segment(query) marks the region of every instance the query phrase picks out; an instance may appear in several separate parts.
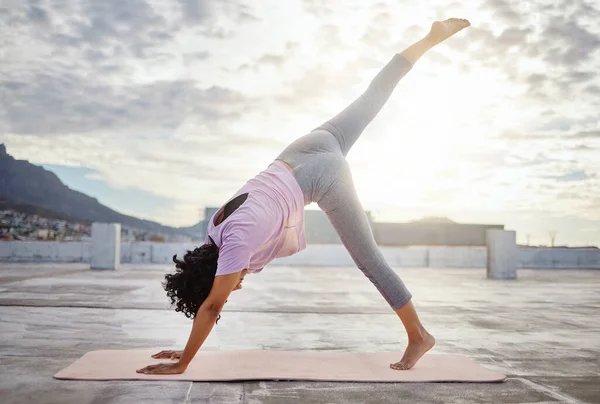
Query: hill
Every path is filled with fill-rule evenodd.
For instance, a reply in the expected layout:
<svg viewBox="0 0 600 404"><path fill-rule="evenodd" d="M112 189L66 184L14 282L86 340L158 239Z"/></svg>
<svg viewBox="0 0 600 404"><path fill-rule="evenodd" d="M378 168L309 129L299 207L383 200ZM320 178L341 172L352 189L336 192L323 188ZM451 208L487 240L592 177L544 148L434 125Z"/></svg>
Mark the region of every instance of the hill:
<svg viewBox="0 0 600 404"><path fill-rule="evenodd" d="M188 236L188 233L183 230L153 222L122 214L101 204L98 200L68 187L52 172L23 160L17 160L8 154L4 145L0 143L0 200L30 210L35 208L50 211L55 215L60 214L73 219L91 222L113 222L120 223L125 226L158 234L173 236Z"/></svg>

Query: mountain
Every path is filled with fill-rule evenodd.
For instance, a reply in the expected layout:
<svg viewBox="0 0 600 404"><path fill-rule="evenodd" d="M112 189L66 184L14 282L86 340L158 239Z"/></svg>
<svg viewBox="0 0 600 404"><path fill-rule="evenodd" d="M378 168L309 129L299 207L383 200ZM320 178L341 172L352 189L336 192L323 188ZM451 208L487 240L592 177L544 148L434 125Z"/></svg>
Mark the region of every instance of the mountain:
<svg viewBox="0 0 600 404"><path fill-rule="evenodd" d="M25 204L47 209L70 217L92 222L117 222L125 226L158 234L173 236L189 236L189 233L184 230L162 225L158 223L125 215L115 211L103 205L96 199L74 190L63 184L55 174L41 167L32 164L24 160L17 160L8 154L4 145L0 143L0 199L9 200L18 204Z"/></svg>

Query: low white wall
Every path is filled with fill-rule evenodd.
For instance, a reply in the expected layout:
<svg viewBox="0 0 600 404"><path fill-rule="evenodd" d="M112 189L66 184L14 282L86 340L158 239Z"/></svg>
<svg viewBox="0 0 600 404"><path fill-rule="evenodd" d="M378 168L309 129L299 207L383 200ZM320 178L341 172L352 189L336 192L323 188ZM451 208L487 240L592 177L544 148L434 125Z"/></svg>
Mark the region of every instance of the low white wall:
<svg viewBox="0 0 600 404"><path fill-rule="evenodd" d="M0 242L0 261L25 262L91 262L91 243L87 242L47 242L25 241L13 241L9 242Z"/></svg>
<svg viewBox="0 0 600 404"><path fill-rule="evenodd" d="M429 267L436 268L444 268L448 267L459 268L486 268L487 252L486 247L442 247L432 247L428 248L429 254Z"/></svg>
<svg viewBox="0 0 600 404"><path fill-rule="evenodd" d="M485 268L487 257L486 247L438 247L410 246L408 247L380 247L381 252L391 267L436 268ZM36 242L8 241L0 243L0 261L21 262L91 262L91 242ZM600 268L600 249L532 248L518 248L518 268ZM180 259L187 250L192 250L198 245L189 243L121 242L120 254L122 263L171 263L173 255L177 254ZM350 256L342 245L310 245L307 249L293 256L274 260L270 265L325 266L353 266L354 264Z"/></svg>
<svg viewBox="0 0 600 404"><path fill-rule="evenodd" d="M176 254L180 260L188 250L192 250L199 245L188 243L158 243L146 242L130 243L121 243L121 263L172 263L172 257Z"/></svg>
<svg viewBox="0 0 600 404"><path fill-rule="evenodd" d="M380 247L380 250L391 267L428 267L430 263L430 251L428 247L420 246L414 246L412 247L406 247L402 248L394 247Z"/></svg>
<svg viewBox="0 0 600 404"><path fill-rule="evenodd" d="M525 268L534 268L538 267L551 268L600 268L600 250L594 249L579 249L557 248L543 248L521 248L519 251L520 267Z"/></svg>
<svg viewBox="0 0 600 404"><path fill-rule="evenodd" d="M485 247L443 247L411 246L407 247L380 247L380 252L391 267L409 267L420 268L424 267L441 268L447 267L460 268L485 268L486 264L487 252ZM354 264L350 256L342 245L310 245L307 249L293 256L275 260L272 264L318 266L350 266Z"/></svg>

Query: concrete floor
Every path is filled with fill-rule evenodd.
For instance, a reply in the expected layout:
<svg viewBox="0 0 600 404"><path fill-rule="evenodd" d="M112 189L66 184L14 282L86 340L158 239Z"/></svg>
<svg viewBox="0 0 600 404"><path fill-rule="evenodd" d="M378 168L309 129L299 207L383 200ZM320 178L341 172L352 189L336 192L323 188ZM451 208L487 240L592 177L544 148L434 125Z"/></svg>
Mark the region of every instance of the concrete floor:
<svg viewBox="0 0 600 404"><path fill-rule="evenodd" d="M430 269L397 269L410 289L423 322L439 341L432 352L462 354L491 369L509 375L505 384L432 383L428 384L280 382L212 383L119 381L115 382L58 381L51 376L90 350L151 347L181 349L187 340L191 321L170 309L160 283L165 273L172 270L171 265L126 265L118 271L93 272L85 264L30 264L0 263L0 403L419 403L600 403L600 270L519 270L519 281L487 281L484 270ZM201 349L275 349L298 350L390 351L390 362L400 359L406 342L402 325L377 291L356 268L271 267L259 274L246 276L243 290L233 293L220 321Z"/></svg>

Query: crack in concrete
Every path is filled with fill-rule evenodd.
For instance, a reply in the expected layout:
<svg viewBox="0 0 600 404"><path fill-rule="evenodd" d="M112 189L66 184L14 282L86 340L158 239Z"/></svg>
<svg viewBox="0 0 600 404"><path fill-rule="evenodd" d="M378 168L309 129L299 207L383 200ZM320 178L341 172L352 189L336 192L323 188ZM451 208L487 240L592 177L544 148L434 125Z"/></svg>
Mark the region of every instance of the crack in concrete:
<svg viewBox="0 0 600 404"><path fill-rule="evenodd" d="M193 382L190 382L190 385L186 394L186 396L183 404L189 404L190 400L191 391L193 386Z"/></svg>
<svg viewBox="0 0 600 404"><path fill-rule="evenodd" d="M247 403L246 398L246 390L245 392L246 383L242 383L242 393L240 395L240 404L245 404Z"/></svg>
<svg viewBox="0 0 600 404"><path fill-rule="evenodd" d="M530 380L523 378L516 377L511 379L518 380L529 387L537 391L548 395L555 399L568 404L585 404L585 403L575 398L565 394L556 391L550 388L536 383Z"/></svg>

